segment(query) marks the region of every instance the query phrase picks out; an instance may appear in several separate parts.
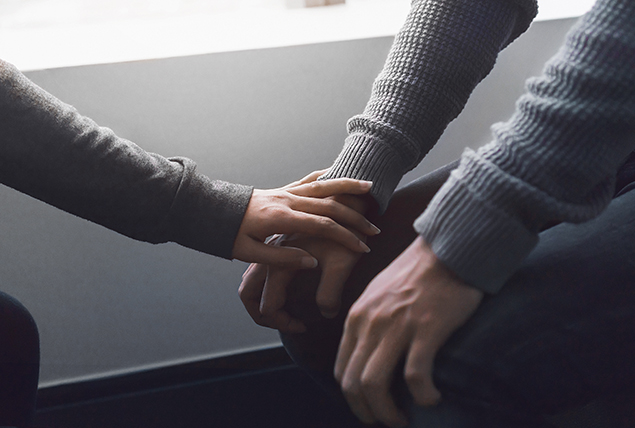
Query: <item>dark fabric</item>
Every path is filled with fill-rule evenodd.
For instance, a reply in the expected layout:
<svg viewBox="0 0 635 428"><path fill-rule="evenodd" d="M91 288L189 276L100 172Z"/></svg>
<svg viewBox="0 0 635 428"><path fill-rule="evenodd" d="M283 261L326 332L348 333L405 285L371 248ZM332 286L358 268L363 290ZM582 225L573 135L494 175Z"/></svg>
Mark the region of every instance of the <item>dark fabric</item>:
<svg viewBox="0 0 635 428"><path fill-rule="evenodd" d="M436 358L434 378L444 398L438 407L427 409L410 407L412 426L429 428L520 427L549 426L542 416L579 407L599 397L632 393L635 383L635 228L635 191L622 191L599 218L580 225L560 224L542 232L539 244L522 266L497 295L487 296L474 316L447 343ZM349 307L369 281L407 246L415 236L410 224L420 207L426 204L447 171L441 171L417 181L396 193L385 216L375 221L383 233L369 241L372 252L360 261L347 285L346 303ZM343 399L331 374L345 314L334 320L322 319L315 308L311 292L301 293L316 280L307 276L296 278L293 297L288 308L293 314L307 322L310 331L302 335L282 335L283 342L293 359L335 395ZM408 394L399 373L395 373L395 391L408 407Z"/></svg>
<svg viewBox="0 0 635 428"><path fill-rule="evenodd" d="M0 291L0 425L17 426L29 426L34 415L36 404L36 397L39 373L39 336L35 322L25 307L12 297Z"/></svg>

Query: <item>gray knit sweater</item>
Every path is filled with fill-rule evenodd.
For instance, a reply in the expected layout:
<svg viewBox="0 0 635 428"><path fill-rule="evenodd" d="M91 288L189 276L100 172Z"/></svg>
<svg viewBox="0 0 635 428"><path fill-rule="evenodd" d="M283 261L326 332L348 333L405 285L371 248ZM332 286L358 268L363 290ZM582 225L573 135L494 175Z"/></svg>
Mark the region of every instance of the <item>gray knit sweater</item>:
<svg viewBox="0 0 635 428"><path fill-rule="evenodd" d="M109 129L100 127L91 120L81 115L72 107L63 103L30 81L10 64L0 61L0 182L50 204L135 239L153 243L174 242L209 254L230 258L235 238L251 195L252 188L210 179L196 172L194 162L185 158L166 158L145 151L133 143L118 137Z"/></svg>
<svg viewBox="0 0 635 428"><path fill-rule="evenodd" d="M460 165L414 225L440 259L467 282L487 292L496 292L536 245L540 227L551 220L581 222L597 216L610 201L616 171L622 161L635 147L635 3L631 0L599 0L592 10L572 29L563 48L546 66L543 76L529 81L527 92L518 102L516 112L508 122L494 127L494 141L476 152L466 150ZM349 139L326 177L348 176L373 180L375 184L372 192L383 209L402 175L417 164L437 140L447 124L460 112L473 88L490 70L499 51L528 26L535 13L535 3L530 0L420 0L414 2L408 21L397 37L384 69L375 82L371 98L363 114L349 121Z"/></svg>

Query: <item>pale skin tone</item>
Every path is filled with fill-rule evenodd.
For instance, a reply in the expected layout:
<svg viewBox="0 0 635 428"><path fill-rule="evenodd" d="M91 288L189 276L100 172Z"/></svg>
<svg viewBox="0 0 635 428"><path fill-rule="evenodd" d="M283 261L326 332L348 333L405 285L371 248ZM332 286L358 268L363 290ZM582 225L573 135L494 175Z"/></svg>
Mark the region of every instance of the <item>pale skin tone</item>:
<svg viewBox="0 0 635 428"><path fill-rule="evenodd" d="M318 262L311 254L301 248L279 247L263 244L266 238L275 233L293 234L298 233L324 238L337 243L354 253L362 253L370 251L360 236L377 234L379 230L361 214L329 197L342 194L363 194L369 191L372 183L344 178L330 181L314 181L323 171L316 171L303 179L278 189L264 190L254 190L235 241L232 256L237 259L248 262L268 263L289 268L312 268L317 266Z"/></svg>
<svg viewBox="0 0 635 428"><path fill-rule="evenodd" d="M300 333L306 330L301 321L293 318L283 309L286 301L287 288L298 269L264 264L251 264L243 275L243 280L239 288L239 295L245 307L252 318L257 324L287 333ZM303 234L277 235L269 244L278 247L289 246L306 250L317 260L322 273L316 296L316 302L323 316L330 318L334 317L339 313L341 295L344 284L362 253L330 240ZM365 212L366 204L361 198L349 195L338 195L337 200L359 213ZM360 238L365 239L359 232L353 231ZM374 231L379 234L379 228Z"/></svg>
<svg viewBox="0 0 635 428"><path fill-rule="evenodd" d="M395 368L402 357L406 358L405 370L402 374L417 405L433 406L442 398L432 379L433 363L436 353L458 327L464 324L479 306L483 296L481 291L466 284L441 263L420 236L397 258L371 282L349 311L336 362L334 373L353 412L365 423L381 422L391 427L407 426L406 416L399 410L389 392ZM247 310L257 323L287 332L303 332L305 327L299 320L292 319L282 308L286 298L286 287L296 270L255 264L245 272L239 293ZM316 298L323 315L331 317L337 313L342 288L359 255L340 245L323 239L296 236L279 238L276 245L292 245L304 248L317 258L323 271ZM341 262L332 263L337 257Z"/></svg>

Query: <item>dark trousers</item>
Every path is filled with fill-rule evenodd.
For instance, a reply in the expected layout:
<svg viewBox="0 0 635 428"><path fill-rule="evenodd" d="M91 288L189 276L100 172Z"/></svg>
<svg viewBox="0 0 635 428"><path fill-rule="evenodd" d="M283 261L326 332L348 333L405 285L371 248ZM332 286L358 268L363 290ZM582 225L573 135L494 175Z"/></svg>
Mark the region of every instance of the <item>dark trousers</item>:
<svg viewBox="0 0 635 428"><path fill-rule="evenodd" d="M26 426L30 424L35 412L37 390L39 371L39 339L38 332L35 322L29 312L14 298L0 291L0 426Z"/></svg>
<svg viewBox="0 0 635 428"><path fill-rule="evenodd" d="M411 426L431 428L516 427L550 427L543 417L580 406L597 398L635 391L635 190L635 183L620 183L623 188L599 218L580 225L558 224L542 232L539 244L499 294L485 297L476 313L442 348L435 361L434 380L444 397L439 406L425 409L412 406L400 372L395 373L394 392L410 415ZM410 184L396 193L385 215L373 220L383 231L368 242L373 251L361 259L348 281L344 298L345 309L351 305L374 276L392 261L416 237L411 225L452 169L453 165L441 169ZM335 395L343 399L331 374L346 311L332 321L321 317L314 303L314 295L318 272L305 271L296 278L287 310L307 323L308 333L282 336L283 343L294 360Z"/></svg>

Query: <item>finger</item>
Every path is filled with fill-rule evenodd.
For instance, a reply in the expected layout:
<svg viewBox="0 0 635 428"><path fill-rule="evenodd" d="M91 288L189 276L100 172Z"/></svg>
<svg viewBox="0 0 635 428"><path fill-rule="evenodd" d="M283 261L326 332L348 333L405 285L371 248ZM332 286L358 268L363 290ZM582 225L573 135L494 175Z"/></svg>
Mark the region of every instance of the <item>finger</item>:
<svg viewBox="0 0 635 428"><path fill-rule="evenodd" d="M346 368L355 349L357 342L357 320L353 319L349 316L346 320L341 340L339 345L334 368L334 377L341 386Z"/></svg>
<svg viewBox="0 0 635 428"><path fill-rule="evenodd" d="M303 196L321 198L342 194L366 194L371 190L372 182L352 179L348 178L337 178L339 179L322 180L304 184L288 189L289 192L299 196Z"/></svg>
<svg viewBox="0 0 635 428"><path fill-rule="evenodd" d="M248 237L241 236L237 239L233 256L237 259L247 262L254 263L270 264L282 267L301 269L313 268L317 267L318 261L307 252L301 249L293 247L283 247L268 245Z"/></svg>
<svg viewBox="0 0 635 428"><path fill-rule="evenodd" d="M319 177L328 171L328 169L324 169L322 170L318 170L311 173L307 175L301 179L293 182L281 188L287 190L291 188L296 187L300 185L308 183L313 182Z"/></svg>
<svg viewBox="0 0 635 428"><path fill-rule="evenodd" d="M407 356L404 374L409 390L413 397L416 404L420 406L432 406L438 404L441 398L441 394L434 384L432 377L434 361L437 351L437 347L431 345L424 340L415 339L411 345L410 349Z"/></svg>
<svg viewBox="0 0 635 428"><path fill-rule="evenodd" d="M334 369L334 377L340 385L343 393L353 413L362 421L368 423L373 423L374 419L370 410L366 405L361 394L361 385L359 378L362 371L365 360L364 355L370 355L370 348L364 350L360 339L361 335L359 333L362 328L364 321L360 314L351 311L345 322L344 329L337 354Z"/></svg>
<svg viewBox="0 0 635 428"><path fill-rule="evenodd" d="M292 201L291 207L293 210L305 212L311 214L328 217L336 221L337 223L350 226L355 229L364 234L372 236L380 233L380 229L370 222L365 216L353 209L341 203L331 199L324 199L305 197L300 197Z"/></svg>
<svg viewBox="0 0 635 428"><path fill-rule="evenodd" d="M344 285L359 257L356 252L354 257L323 263L321 279L316 292L316 303L322 315L326 318L334 318L339 312L341 305L341 296Z"/></svg>
<svg viewBox="0 0 635 428"><path fill-rule="evenodd" d="M301 333L306 331L305 325L298 320L292 318L285 312L281 311L270 316L263 315L260 310L262 297L266 279L268 267L262 264L251 264L249 274L245 275L239 289L239 296L248 313L257 324L266 327L279 330L288 333Z"/></svg>
<svg viewBox="0 0 635 428"><path fill-rule="evenodd" d="M249 265L242 275L242 277L243 279L250 274L250 272L254 269L257 264L253 263Z"/></svg>
<svg viewBox="0 0 635 428"><path fill-rule="evenodd" d="M304 323L297 319L291 317L289 313L283 310L280 310L268 316L263 315L263 319L266 323L268 327L276 329L284 333L302 333L306 332L306 327Z"/></svg>
<svg viewBox="0 0 635 428"><path fill-rule="evenodd" d="M238 292L240 298L249 315L257 324L265 326L263 318L260 312L260 303L262 294L264 287L267 271L267 266L260 264L251 264L243 276L243 279L239 287Z"/></svg>
<svg viewBox="0 0 635 428"><path fill-rule="evenodd" d="M314 236L325 238L339 243L352 251L360 253L366 252L370 252L370 248L352 232L336 222L331 218L312 214L300 211L293 211L291 215L279 226L282 233L302 233Z"/></svg>
<svg viewBox="0 0 635 428"><path fill-rule="evenodd" d="M352 412L363 422L369 424L376 422L375 418L372 411L367 402L362 389L361 375L374 346L367 344L360 340L357 343L344 369L340 384L344 395Z"/></svg>
<svg viewBox="0 0 635 428"><path fill-rule="evenodd" d="M371 355L361 376L362 389L366 402L376 419L391 427L400 427L408 425L408 421L405 415L397 406L390 392L396 366L404 353L409 341L408 336L402 331L388 331L384 336L379 345Z"/></svg>
<svg viewBox="0 0 635 428"><path fill-rule="evenodd" d="M282 309L286 302L287 287L297 270L293 269L282 269L274 267L269 268L266 280L261 301L260 312L265 316L271 316Z"/></svg>

